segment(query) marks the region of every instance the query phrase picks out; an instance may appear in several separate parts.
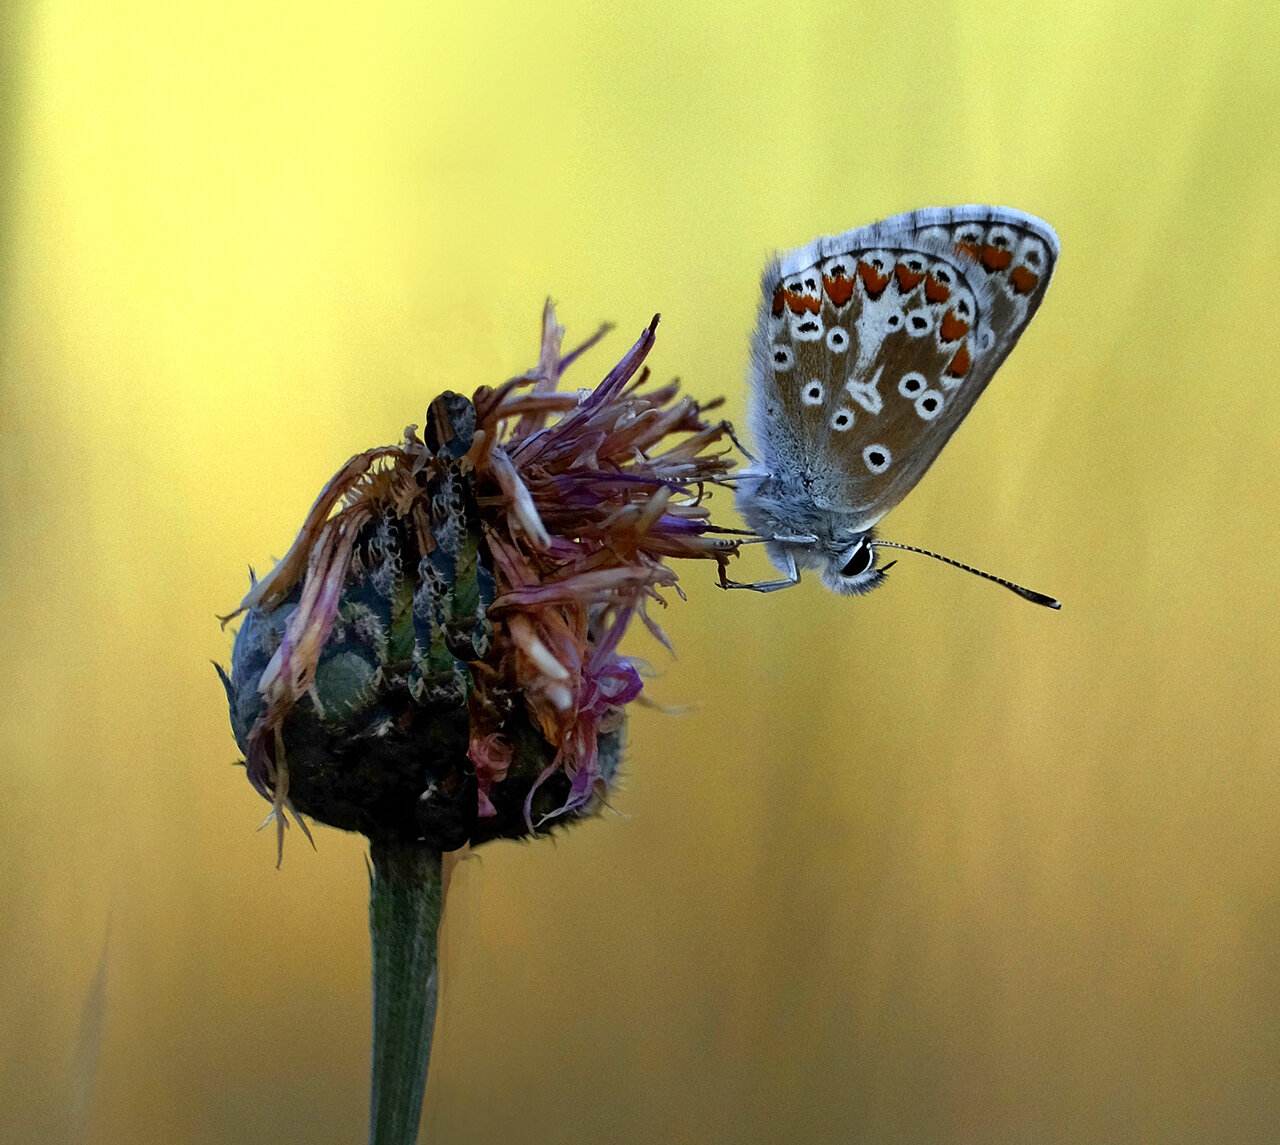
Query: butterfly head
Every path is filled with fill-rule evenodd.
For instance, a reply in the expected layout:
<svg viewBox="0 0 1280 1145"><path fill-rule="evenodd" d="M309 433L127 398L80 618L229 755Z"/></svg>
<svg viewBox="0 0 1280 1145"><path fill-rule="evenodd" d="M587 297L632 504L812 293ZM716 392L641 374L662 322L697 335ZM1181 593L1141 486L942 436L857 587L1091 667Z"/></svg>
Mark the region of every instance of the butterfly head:
<svg viewBox="0 0 1280 1145"><path fill-rule="evenodd" d="M786 582L765 582L772 586L795 582L799 570L816 569L824 586L841 595L863 595L882 583L890 563L877 567L874 529L819 502L812 477L800 466L790 466L775 475L753 467L739 473L735 501L745 521L763 544L774 566L792 579Z"/></svg>
<svg viewBox="0 0 1280 1145"><path fill-rule="evenodd" d="M820 573L821 582L831 591L845 595L864 595L880 585L886 578L886 571L894 562L877 567L877 551L872 543L874 534L870 531L860 534L850 543L832 545L828 547L825 564Z"/></svg>

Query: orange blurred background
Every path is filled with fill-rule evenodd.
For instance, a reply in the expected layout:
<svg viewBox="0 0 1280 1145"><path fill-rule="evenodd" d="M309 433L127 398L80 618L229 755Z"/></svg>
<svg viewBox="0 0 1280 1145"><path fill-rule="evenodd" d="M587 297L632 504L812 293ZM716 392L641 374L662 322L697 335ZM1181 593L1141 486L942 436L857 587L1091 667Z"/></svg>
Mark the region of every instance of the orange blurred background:
<svg viewBox="0 0 1280 1145"><path fill-rule="evenodd" d="M4 10L0 463L5 494L0 547L0 1140L120 1144L363 1140L367 1118L368 944L363 840L320 827L315 853L292 831L282 870L237 756L212 660L230 658L216 619L287 546L319 486L350 454L397 439L439 390L497 382L534 364L542 299L554 295L572 343L609 318L621 328L569 376L582 387L596 382L656 310L664 315L650 366L742 416L744 368L761 267L770 251L915 206L992 201L1043 215L1064 243L1058 275L1036 322L933 470L883 529L1063 598L1057 615L933 563L905 557L886 587L864 600L831 597L815 581L773 597L718 592L710 568L689 567L664 621L678 661L637 632L629 649L660 666L649 694L688 712L635 716L617 810L550 843L490 845L457 870L443 939L444 985L422 1140L454 1143L1265 1142L1280 1123L1280 796L1275 599L1280 346L1271 327L1280 215L1280 9L1240 3L647 4L312 5L12 2Z"/></svg>

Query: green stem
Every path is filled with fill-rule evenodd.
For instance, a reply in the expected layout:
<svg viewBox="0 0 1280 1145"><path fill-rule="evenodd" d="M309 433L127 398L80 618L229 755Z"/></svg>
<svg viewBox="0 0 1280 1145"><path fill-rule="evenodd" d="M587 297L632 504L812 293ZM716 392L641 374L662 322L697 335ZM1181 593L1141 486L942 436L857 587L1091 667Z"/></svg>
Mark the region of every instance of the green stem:
<svg viewBox="0 0 1280 1145"><path fill-rule="evenodd" d="M370 927L372 948L373 993L372 1074L369 1145L412 1145L416 1141L429 1062L437 998L437 933L443 904L441 854L419 844L397 839L371 841Z"/></svg>

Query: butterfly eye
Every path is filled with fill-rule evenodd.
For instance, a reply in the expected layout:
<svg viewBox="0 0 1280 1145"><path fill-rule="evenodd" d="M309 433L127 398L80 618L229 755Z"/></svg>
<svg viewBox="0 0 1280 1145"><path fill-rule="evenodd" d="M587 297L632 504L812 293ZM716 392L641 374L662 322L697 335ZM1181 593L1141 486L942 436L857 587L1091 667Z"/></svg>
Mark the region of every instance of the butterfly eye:
<svg viewBox="0 0 1280 1145"><path fill-rule="evenodd" d="M875 557L874 551L871 546L864 543L859 543L848 556L846 562L840 569L840 575L846 577L857 577L868 571L874 563Z"/></svg>

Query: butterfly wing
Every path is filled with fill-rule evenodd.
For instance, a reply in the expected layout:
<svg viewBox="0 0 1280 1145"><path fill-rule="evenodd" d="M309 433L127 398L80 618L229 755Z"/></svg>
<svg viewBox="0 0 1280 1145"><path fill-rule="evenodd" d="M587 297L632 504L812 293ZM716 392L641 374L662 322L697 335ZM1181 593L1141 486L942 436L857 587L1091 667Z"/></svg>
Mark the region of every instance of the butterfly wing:
<svg viewBox="0 0 1280 1145"><path fill-rule="evenodd" d="M763 302L753 347L750 422L767 471L799 481L817 509L837 515L848 529L865 530L896 505L924 474L1025 330L1045 294L1060 249L1054 230L1040 219L1009 208L967 206L910 212L837 236L822 238L786 254L765 270Z"/></svg>

